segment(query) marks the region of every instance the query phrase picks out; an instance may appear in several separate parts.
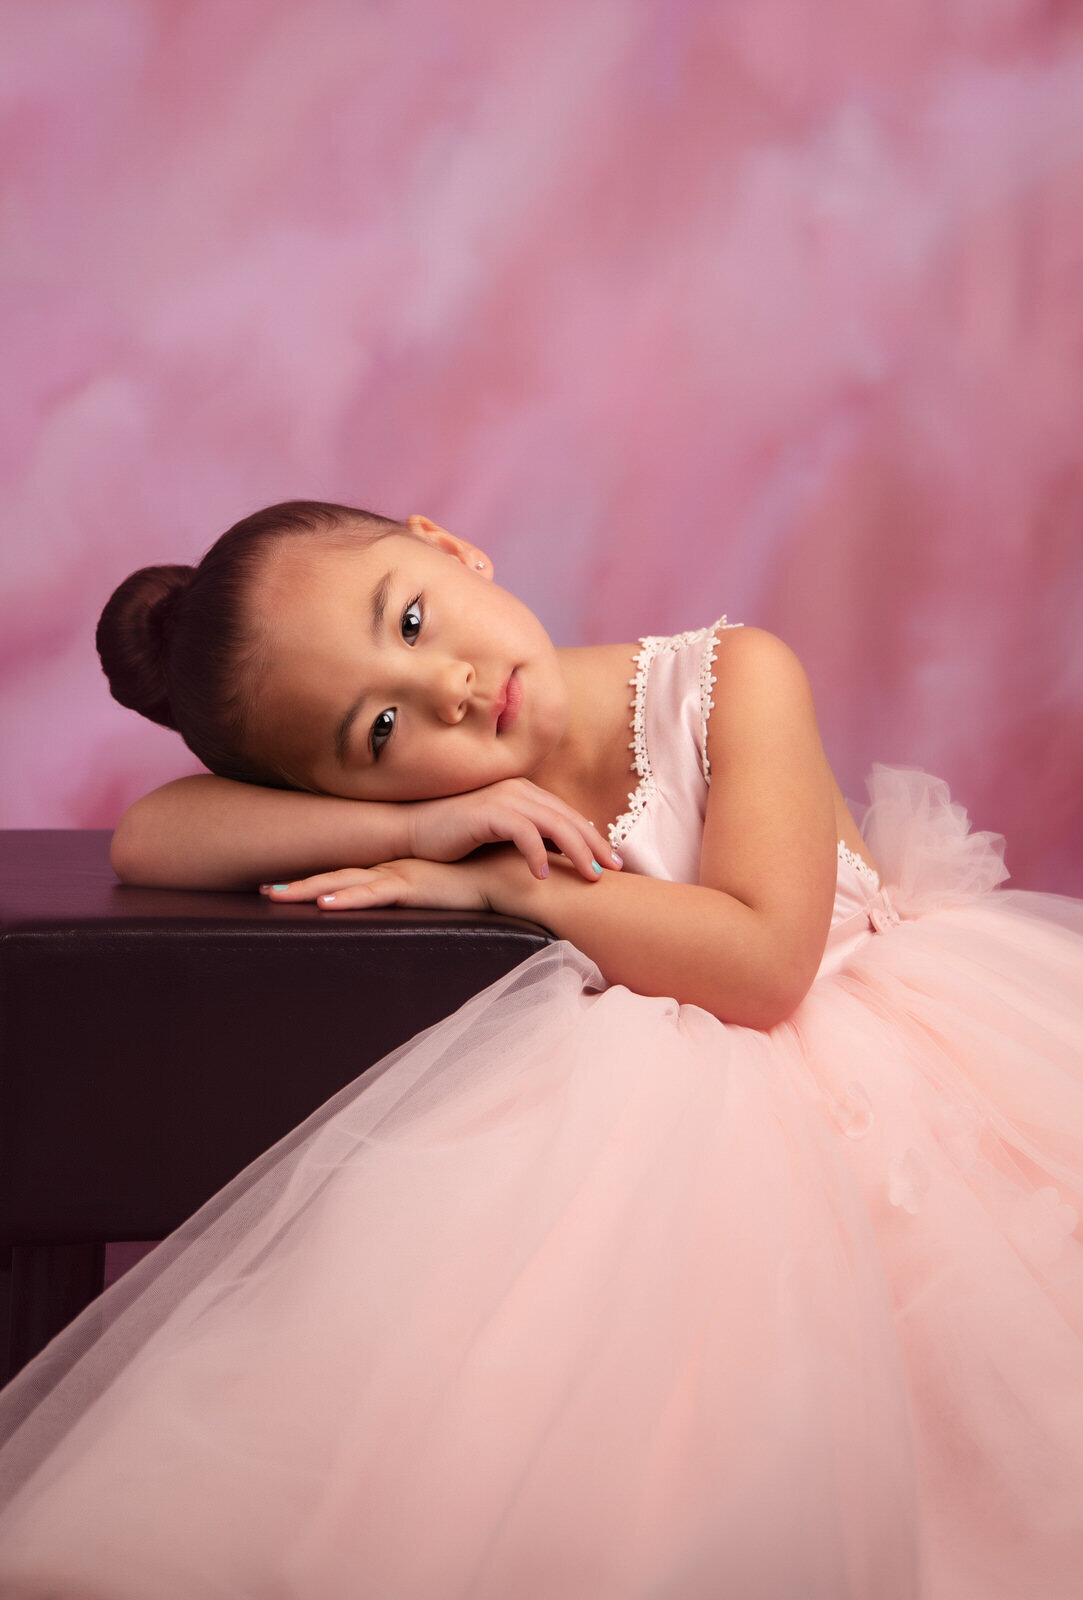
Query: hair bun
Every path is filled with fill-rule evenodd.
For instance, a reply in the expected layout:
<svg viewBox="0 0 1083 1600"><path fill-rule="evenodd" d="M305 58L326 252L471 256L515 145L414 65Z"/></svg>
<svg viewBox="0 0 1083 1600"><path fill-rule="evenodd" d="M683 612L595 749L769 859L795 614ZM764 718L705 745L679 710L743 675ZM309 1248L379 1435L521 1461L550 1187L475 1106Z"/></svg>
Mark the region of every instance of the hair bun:
<svg viewBox="0 0 1083 1600"><path fill-rule="evenodd" d="M187 565L151 566L133 573L113 593L101 614L96 633L97 648L113 697L124 705L165 726L176 727L169 704L167 671L170 625L177 603L191 584L195 569Z"/></svg>

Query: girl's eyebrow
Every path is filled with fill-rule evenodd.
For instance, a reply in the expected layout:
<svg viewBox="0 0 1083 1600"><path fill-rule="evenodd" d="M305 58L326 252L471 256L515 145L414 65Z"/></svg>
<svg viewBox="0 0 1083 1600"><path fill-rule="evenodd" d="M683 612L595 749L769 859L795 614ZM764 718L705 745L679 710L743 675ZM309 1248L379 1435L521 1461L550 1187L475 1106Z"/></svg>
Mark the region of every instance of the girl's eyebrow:
<svg viewBox="0 0 1083 1600"><path fill-rule="evenodd" d="M384 616L392 584L396 576L396 569L389 569L373 591L371 598L371 629L373 640L377 638Z"/></svg>
<svg viewBox="0 0 1083 1600"><path fill-rule="evenodd" d="M392 586L398 571L392 568L387 571L372 592L370 601L371 617L371 632L374 642L378 636L382 626ZM334 748L336 759L340 765L344 761L346 744L353 724L365 700L367 691L362 690L340 720L334 732Z"/></svg>
<svg viewBox="0 0 1083 1600"><path fill-rule="evenodd" d="M345 713L336 728L334 736L334 747L336 759L339 764L343 763L345 755L345 748L353 723L357 716L366 697L366 692L362 691Z"/></svg>

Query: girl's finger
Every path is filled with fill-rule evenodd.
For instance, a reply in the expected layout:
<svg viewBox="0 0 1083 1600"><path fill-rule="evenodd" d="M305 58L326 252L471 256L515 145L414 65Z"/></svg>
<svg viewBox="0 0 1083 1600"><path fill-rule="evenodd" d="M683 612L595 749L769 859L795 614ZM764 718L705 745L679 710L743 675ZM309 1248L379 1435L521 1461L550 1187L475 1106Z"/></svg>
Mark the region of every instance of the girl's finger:
<svg viewBox="0 0 1083 1600"><path fill-rule="evenodd" d="M590 849L591 857L603 865L618 870L623 866L622 857L610 844L607 836L598 829L593 822L587 819L580 813L564 803L557 801L561 813L586 841ZM561 847L565 854L569 854L562 843ZM557 841L551 832L549 837Z"/></svg>
<svg viewBox="0 0 1083 1600"><path fill-rule="evenodd" d="M331 912L355 909L374 909L379 907L406 903L403 894L404 885L394 881L386 874L364 883L352 883L338 889L321 893L316 900L317 909Z"/></svg>
<svg viewBox="0 0 1083 1600"><path fill-rule="evenodd" d="M603 865L618 870L623 866L623 859L617 850L610 844L608 836L600 831L593 822L588 822L589 837L594 847L594 855Z"/></svg>
<svg viewBox="0 0 1083 1600"><path fill-rule="evenodd" d="M533 876L542 879L549 875L548 857L542 833L536 823L518 813L512 813L506 827L498 830L500 837L508 839L519 851L527 862Z"/></svg>
<svg viewBox="0 0 1083 1600"><path fill-rule="evenodd" d="M310 901L325 893L332 893L366 880L370 869L354 868L324 873L293 881L268 886L268 897L277 902L289 903Z"/></svg>
<svg viewBox="0 0 1083 1600"><path fill-rule="evenodd" d="M554 816L547 828L547 834L586 881L596 882L607 864L617 869L622 865L621 859L608 845L601 834L588 822L584 833L583 825L576 826L566 819Z"/></svg>
<svg viewBox="0 0 1083 1600"><path fill-rule="evenodd" d="M602 834L591 822L590 826L594 843L594 853L596 857L604 866L608 866L614 870L620 870L623 865L623 859L619 852L611 845L607 836Z"/></svg>
<svg viewBox="0 0 1083 1600"><path fill-rule="evenodd" d="M526 859L534 876L541 879L549 876L549 863L545 840L551 840L582 872L585 864L589 869L590 853L568 817L548 806L533 807L530 817L518 812L511 812L501 836L509 839ZM597 875L590 869L589 876L593 880ZM577 850L578 860L572 853Z"/></svg>
<svg viewBox="0 0 1083 1600"><path fill-rule="evenodd" d="M623 864L621 856L610 844L607 836L600 832L592 821L559 797L527 780L523 780L523 798L532 802L529 814L544 836L552 840L588 881L598 877L593 865L595 860L604 867L619 871ZM586 842L586 851L575 843L577 839Z"/></svg>

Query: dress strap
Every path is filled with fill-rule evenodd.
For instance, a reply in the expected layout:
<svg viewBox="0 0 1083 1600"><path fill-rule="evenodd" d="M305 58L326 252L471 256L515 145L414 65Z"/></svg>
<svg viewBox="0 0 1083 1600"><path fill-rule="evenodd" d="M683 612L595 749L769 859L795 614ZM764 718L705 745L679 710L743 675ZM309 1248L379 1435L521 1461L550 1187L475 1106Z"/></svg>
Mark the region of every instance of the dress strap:
<svg viewBox="0 0 1083 1600"><path fill-rule="evenodd" d="M714 707L713 690L717 681L714 672L715 657L718 645L718 631L741 627L743 623L731 623L724 615L715 625L702 631L703 640L700 664L700 710L701 714L700 745L701 768L706 782L710 783L710 769L707 742L709 716Z"/></svg>
<svg viewBox="0 0 1083 1600"><path fill-rule="evenodd" d="M656 782L652 771L646 733L646 689L651 664L658 655L699 646L700 758L704 778L709 784L710 776L707 755L707 724L713 705L712 691L716 680L713 672L718 630L743 625L731 622L724 616L708 627L668 636L647 636L640 639L640 649L633 658L635 676L628 682L633 691L630 729L632 737L628 747L633 756L630 770L636 774L638 782L628 797L628 809L609 827L609 842L615 849L625 840L647 807L656 790Z"/></svg>

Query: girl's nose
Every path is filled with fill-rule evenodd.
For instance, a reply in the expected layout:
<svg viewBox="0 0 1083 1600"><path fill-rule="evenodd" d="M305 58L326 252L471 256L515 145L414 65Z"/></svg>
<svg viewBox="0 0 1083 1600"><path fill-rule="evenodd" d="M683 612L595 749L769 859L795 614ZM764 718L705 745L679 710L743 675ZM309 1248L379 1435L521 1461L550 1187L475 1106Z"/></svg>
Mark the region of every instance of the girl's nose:
<svg viewBox="0 0 1083 1600"><path fill-rule="evenodd" d="M449 661L440 665L434 675L434 705L441 720L452 725L457 724L463 720L469 707L474 676L473 668L467 663L459 661Z"/></svg>

